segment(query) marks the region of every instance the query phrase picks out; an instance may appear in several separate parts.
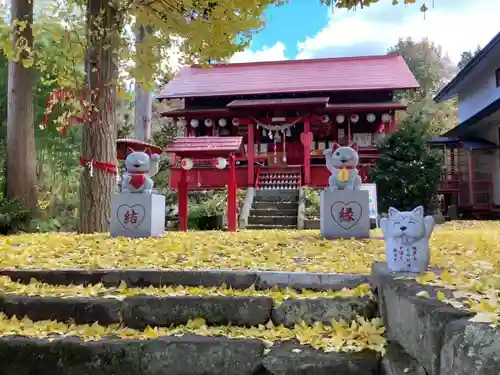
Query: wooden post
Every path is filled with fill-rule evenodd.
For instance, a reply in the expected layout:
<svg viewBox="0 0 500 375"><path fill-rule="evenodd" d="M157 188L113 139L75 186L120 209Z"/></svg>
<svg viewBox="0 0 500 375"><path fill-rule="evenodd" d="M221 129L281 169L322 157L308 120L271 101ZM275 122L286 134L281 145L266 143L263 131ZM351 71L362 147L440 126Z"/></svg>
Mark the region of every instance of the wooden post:
<svg viewBox="0 0 500 375"><path fill-rule="evenodd" d="M304 142L303 146L304 148L304 183L306 186L310 184L311 169L310 148L310 142ZM307 118L304 121L304 133L306 134L310 133L310 120L311 119Z"/></svg>
<svg viewBox="0 0 500 375"><path fill-rule="evenodd" d="M469 150L468 155L469 159L468 162L469 182L469 195L470 205L473 206L474 204L474 191L473 174L472 155L472 150Z"/></svg>
<svg viewBox="0 0 500 375"><path fill-rule="evenodd" d="M232 153L229 156L229 170L228 193L228 204L227 208L228 226L228 231L233 232L237 231L237 187L236 180L235 157Z"/></svg>
<svg viewBox="0 0 500 375"><path fill-rule="evenodd" d="M253 188L255 175L254 168L254 125L255 124L251 123L248 126L247 156L248 166L248 186Z"/></svg>
<svg viewBox="0 0 500 375"><path fill-rule="evenodd" d="M178 203L179 225L179 230L186 232L188 228L188 191L187 174L187 170L181 169L181 178L178 187Z"/></svg>

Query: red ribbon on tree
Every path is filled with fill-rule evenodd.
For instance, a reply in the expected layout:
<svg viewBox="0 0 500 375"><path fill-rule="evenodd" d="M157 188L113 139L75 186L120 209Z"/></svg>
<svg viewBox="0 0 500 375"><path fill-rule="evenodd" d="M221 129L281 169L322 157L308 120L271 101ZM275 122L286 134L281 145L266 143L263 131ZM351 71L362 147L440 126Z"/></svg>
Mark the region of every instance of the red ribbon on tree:
<svg viewBox="0 0 500 375"><path fill-rule="evenodd" d="M94 159L87 159L80 157L80 161L81 165L89 169L90 176L92 177L94 168L112 175L116 175L118 174L118 170L116 165L112 163L97 161Z"/></svg>

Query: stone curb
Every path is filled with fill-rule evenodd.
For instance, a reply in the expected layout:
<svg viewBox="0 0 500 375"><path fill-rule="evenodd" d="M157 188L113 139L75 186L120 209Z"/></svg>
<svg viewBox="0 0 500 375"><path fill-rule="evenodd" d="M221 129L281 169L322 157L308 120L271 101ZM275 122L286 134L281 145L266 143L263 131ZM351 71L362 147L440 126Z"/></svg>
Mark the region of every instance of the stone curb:
<svg viewBox="0 0 500 375"><path fill-rule="evenodd" d="M21 337L0 337L0 374L5 375L23 375L28 374L45 375L64 374L81 375L85 374L102 375L116 374L131 375L156 375L160 374L179 375L300 375L379 375L379 365L380 359L378 353L367 351L359 353L327 353L315 350L310 347L291 343L276 343L268 354L264 354L264 345L260 340L242 339L231 339L220 337L182 336L184 337L165 337L143 341L113 339L84 342L76 338L64 338L51 341Z"/></svg>
<svg viewBox="0 0 500 375"><path fill-rule="evenodd" d="M30 269L26 270L0 270L0 275L7 276L18 282L27 283L33 278L39 281L54 285L84 284L85 285L102 283L106 286L118 286L121 281L125 281L129 287L143 287L152 286L156 287L176 285L191 286L219 286L224 283L234 289L246 289L254 285L256 289L269 289L275 286L282 288L307 289L318 291L333 290L339 290L343 288L353 288L360 284L370 282L370 275L294 272L252 271L214 270L119 270L112 269L94 270L67 269L59 270Z"/></svg>
<svg viewBox="0 0 500 375"><path fill-rule="evenodd" d="M283 324L292 327L303 320L309 324L319 321L329 325L333 319L351 321L358 315L371 319L377 315L377 304L368 297L362 298L301 299L284 301L280 306L274 307L273 298L264 296L180 296L160 297L143 295L126 297L122 300L113 298L61 297L38 297L8 294L0 297L0 311L8 316L27 317L34 321L55 320L64 322L73 321L77 324L90 324L97 322L102 325L121 323L125 326L136 329L143 329L149 326L165 327L184 324L195 318L203 318L208 325L231 325L251 327L266 324L270 319L276 325Z"/></svg>
<svg viewBox="0 0 500 375"><path fill-rule="evenodd" d="M372 269L373 281L376 286L381 314L384 320L388 340L397 343L426 370L428 375L443 375L453 373L448 371L440 372L441 351L445 342L445 333L448 325L455 321L472 316L473 314L455 308L434 298L438 290L443 291L447 297L451 296L451 291L446 289L423 285L411 280L397 278L406 275L390 273L385 263L375 263ZM430 293L431 298L417 297L417 293L424 290Z"/></svg>

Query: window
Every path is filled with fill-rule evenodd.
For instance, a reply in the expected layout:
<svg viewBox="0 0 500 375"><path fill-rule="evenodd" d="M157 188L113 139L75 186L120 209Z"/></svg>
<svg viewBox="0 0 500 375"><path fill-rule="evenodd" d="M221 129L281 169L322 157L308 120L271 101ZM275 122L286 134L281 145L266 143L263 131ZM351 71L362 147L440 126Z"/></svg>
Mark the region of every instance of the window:
<svg viewBox="0 0 500 375"><path fill-rule="evenodd" d="M496 82L496 87L500 87L500 68L497 68L495 72Z"/></svg>

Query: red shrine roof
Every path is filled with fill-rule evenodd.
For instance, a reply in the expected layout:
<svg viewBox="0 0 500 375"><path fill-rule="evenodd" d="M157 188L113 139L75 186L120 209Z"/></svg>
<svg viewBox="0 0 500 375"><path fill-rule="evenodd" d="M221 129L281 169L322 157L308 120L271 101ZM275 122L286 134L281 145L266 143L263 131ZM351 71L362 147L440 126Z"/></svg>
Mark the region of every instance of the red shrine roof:
<svg viewBox="0 0 500 375"><path fill-rule="evenodd" d="M295 107L300 106L321 106L326 107L330 97L318 97L316 98L300 98L278 99L266 99L244 100L234 100L225 106L228 108L233 108L272 107L286 107L291 106Z"/></svg>
<svg viewBox="0 0 500 375"><path fill-rule="evenodd" d="M135 151L144 151L149 148L152 153L161 154L162 152L162 148L149 143L134 139L117 139L117 156L118 160L125 160L127 153L127 148L131 148Z"/></svg>
<svg viewBox="0 0 500 375"><path fill-rule="evenodd" d="M211 157L226 156L232 153L238 154L243 151L243 137L239 136L235 137L180 137L175 139L169 146L164 149L164 152L173 153L182 157Z"/></svg>
<svg viewBox="0 0 500 375"><path fill-rule="evenodd" d="M420 87L402 57L394 55L300 60L227 64L217 64L209 68L203 68L198 65L183 68L178 75L166 85L165 89L156 96L157 99L165 99L198 97L293 93L326 92L362 90L393 90L414 89Z"/></svg>

